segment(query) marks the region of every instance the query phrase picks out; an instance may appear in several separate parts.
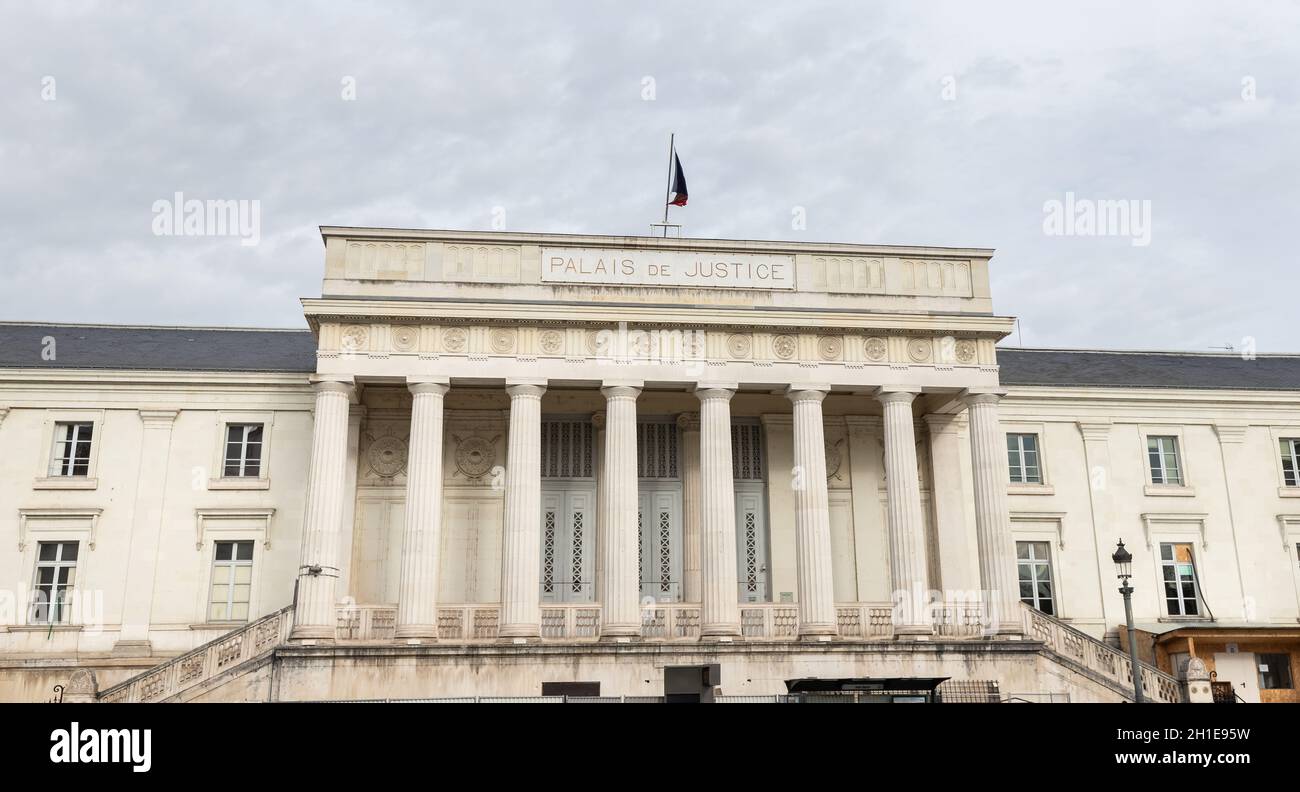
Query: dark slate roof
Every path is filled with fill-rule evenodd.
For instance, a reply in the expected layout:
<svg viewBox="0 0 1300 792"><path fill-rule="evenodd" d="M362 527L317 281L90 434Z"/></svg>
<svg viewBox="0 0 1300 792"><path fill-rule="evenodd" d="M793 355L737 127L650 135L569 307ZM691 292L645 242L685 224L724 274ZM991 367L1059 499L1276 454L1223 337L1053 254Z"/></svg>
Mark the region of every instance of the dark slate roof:
<svg viewBox="0 0 1300 792"><path fill-rule="evenodd" d="M1036 386L1127 387L1268 390L1300 390L1300 356L1292 355L1259 356L1248 360L1237 354L1224 354L999 348L997 354L1000 370L1000 381L1003 385Z"/></svg>
<svg viewBox="0 0 1300 792"><path fill-rule="evenodd" d="M315 338L309 330L158 327L0 323L0 368L103 369L132 370L177 370L310 373L316 370ZM55 360L45 360L41 354L47 337L55 339Z"/></svg>

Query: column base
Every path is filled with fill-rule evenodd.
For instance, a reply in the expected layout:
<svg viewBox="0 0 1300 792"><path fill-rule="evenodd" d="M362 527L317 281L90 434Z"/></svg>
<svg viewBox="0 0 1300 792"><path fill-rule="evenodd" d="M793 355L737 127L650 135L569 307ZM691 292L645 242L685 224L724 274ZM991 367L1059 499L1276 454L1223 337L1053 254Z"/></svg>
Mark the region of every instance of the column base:
<svg viewBox="0 0 1300 792"><path fill-rule="evenodd" d="M836 626L830 625L820 625L812 624L805 626L801 625L799 630L798 637L799 641L828 642L838 638L838 630Z"/></svg>
<svg viewBox="0 0 1300 792"><path fill-rule="evenodd" d="M150 640L120 640L114 644L111 653L112 655L118 657L148 657L153 655L152 646Z"/></svg>
<svg viewBox="0 0 1300 792"><path fill-rule="evenodd" d="M498 636L495 642L500 645L533 645L542 643L540 635L517 635L515 636Z"/></svg>
<svg viewBox="0 0 1300 792"><path fill-rule="evenodd" d="M436 625L407 625L396 628L394 637L396 641L413 645L437 643L438 637L438 631Z"/></svg>
<svg viewBox="0 0 1300 792"><path fill-rule="evenodd" d="M641 634L640 625L626 625L611 624L602 627L598 640L602 643L633 643L641 640Z"/></svg>
<svg viewBox="0 0 1300 792"><path fill-rule="evenodd" d="M335 631L332 627L317 625L295 625L291 632L289 640L294 642L333 643L335 636Z"/></svg>
<svg viewBox="0 0 1300 792"><path fill-rule="evenodd" d="M710 642L729 643L742 641L743 637L739 625L713 625L701 628L700 642Z"/></svg>
<svg viewBox="0 0 1300 792"><path fill-rule="evenodd" d="M931 640L934 636L934 629L932 625L920 624L922 625L898 625L893 628L893 639L903 641L926 641Z"/></svg>

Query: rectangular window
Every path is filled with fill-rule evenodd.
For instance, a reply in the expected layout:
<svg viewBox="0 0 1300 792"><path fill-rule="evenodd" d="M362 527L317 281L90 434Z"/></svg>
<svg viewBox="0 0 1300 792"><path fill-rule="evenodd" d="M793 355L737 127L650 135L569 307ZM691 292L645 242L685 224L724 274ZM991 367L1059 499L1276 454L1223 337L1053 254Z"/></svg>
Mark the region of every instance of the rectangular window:
<svg viewBox="0 0 1300 792"><path fill-rule="evenodd" d="M1256 654L1260 689L1290 689L1294 687L1291 671L1291 656L1286 653Z"/></svg>
<svg viewBox="0 0 1300 792"><path fill-rule="evenodd" d="M263 424L232 424L227 427L226 447L223 476L228 477L243 477L256 478L260 476L261 468L263 429Z"/></svg>
<svg viewBox="0 0 1300 792"><path fill-rule="evenodd" d="M31 608L30 622L34 624L59 624L66 623L70 614L70 595L75 582L75 571L79 547L78 542L39 542L38 547L38 556L33 600Z"/></svg>
<svg viewBox="0 0 1300 792"><path fill-rule="evenodd" d="M1161 543L1160 554L1164 591L1168 616L1196 616L1200 615L1197 581L1193 555L1192 543Z"/></svg>
<svg viewBox="0 0 1300 792"><path fill-rule="evenodd" d="M89 476L93 429L93 422L60 422L55 424L54 445L49 470L49 476Z"/></svg>
<svg viewBox="0 0 1300 792"><path fill-rule="evenodd" d="M1148 452L1152 485L1183 485L1183 480L1179 458L1177 436L1149 436L1148 441Z"/></svg>
<svg viewBox="0 0 1300 792"><path fill-rule="evenodd" d="M253 558L253 541L219 541L214 543L214 559L208 621L246 621L248 617L251 588L251 578Z"/></svg>
<svg viewBox="0 0 1300 792"><path fill-rule="evenodd" d="M1055 614L1052 576L1051 572L1049 542L1016 542L1020 596L1021 600L1044 613L1051 615Z"/></svg>
<svg viewBox="0 0 1300 792"><path fill-rule="evenodd" d="M1282 462L1284 485L1290 487L1300 486L1300 439L1287 438L1279 441Z"/></svg>
<svg viewBox="0 0 1300 792"><path fill-rule="evenodd" d="M1011 483L1038 484L1042 483L1038 449L1038 436L1034 434L1018 434L1008 433L1006 436Z"/></svg>

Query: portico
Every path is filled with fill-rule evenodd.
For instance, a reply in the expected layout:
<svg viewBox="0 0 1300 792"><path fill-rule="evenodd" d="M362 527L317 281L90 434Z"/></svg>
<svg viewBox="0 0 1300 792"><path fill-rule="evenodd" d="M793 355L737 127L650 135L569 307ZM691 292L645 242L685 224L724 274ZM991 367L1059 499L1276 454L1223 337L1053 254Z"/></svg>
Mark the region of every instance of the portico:
<svg viewBox="0 0 1300 792"><path fill-rule="evenodd" d="M309 641L393 639L400 642L681 641L927 639L935 635L1012 636L1022 632L1006 493L1006 450L998 430L995 344L1011 323L988 312L987 251L693 240L326 229L327 271L322 298L303 301L318 338L317 409L294 636ZM936 549L950 535L978 549L977 574L943 567ZM974 523L940 514L934 493L956 486ZM934 480L938 473L960 470L968 452L975 486ZM968 436L969 446L936 440L938 422Z"/></svg>

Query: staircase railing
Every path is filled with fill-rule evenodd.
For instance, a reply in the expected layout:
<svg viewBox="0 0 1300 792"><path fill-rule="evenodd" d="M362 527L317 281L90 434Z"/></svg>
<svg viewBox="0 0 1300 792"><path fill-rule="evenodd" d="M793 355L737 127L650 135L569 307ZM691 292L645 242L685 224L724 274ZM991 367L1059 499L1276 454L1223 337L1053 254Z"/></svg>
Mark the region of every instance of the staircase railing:
<svg viewBox="0 0 1300 792"><path fill-rule="evenodd" d="M97 699L103 703L162 701L203 683L243 663L269 654L278 646L288 641L293 619L293 606L287 606L222 636L102 691Z"/></svg>
<svg viewBox="0 0 1300 792"><path fill-rule="evenodd" d="M1026 604L1021 603L1026 637L1044 643L1049 650L1082 666L1089 671L1118 684L1132 697L1134 688L1131 661L1127 654L1065 623ZM1139 662L1145 696L1153 702L1177 703L1183 700L1181 683L1174 677L1146 663Z"/></svg>

